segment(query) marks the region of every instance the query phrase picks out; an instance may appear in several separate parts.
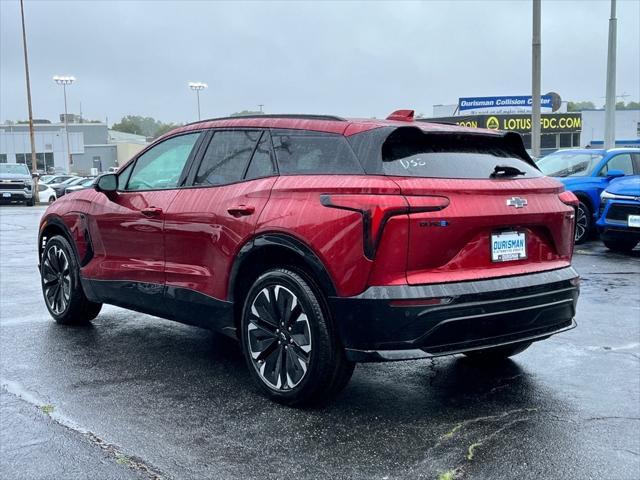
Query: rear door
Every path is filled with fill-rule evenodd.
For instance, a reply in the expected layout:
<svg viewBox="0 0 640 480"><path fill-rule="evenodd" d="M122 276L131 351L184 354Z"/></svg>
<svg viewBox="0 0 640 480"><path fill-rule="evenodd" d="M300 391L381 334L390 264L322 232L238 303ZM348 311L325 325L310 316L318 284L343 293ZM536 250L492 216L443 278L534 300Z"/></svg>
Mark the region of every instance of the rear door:
<svg viewBox="0 0 640 480"><path fill-rule="evenodd" d="M257 220L268 199L276 177L276 170L268 131L236 129L215 131L208 144L199 164L194 164L188 180L188 187L179 191L167 213L165 227L167 292L176 316L187 322L221 330L229 327L226 316L212 314L217 309L224 310L230 269L239 249L253 234Z"/></svg>
<svg viewBox="0 0 640 480"><path fill-rule="evenodd" d="M151 312L164 313L162 300L165 281L164 264L164 245L163 236L165 215L178 192L178 186L186 166L202 133L196 132L174 136L148 149L118 175L118 191L111 194L101 194L99 201L94 203L91 215L91 239L94 251L94 259L82 272L84 277L94 280L95 288L99 289L97 294L114 303Z"/></svg>

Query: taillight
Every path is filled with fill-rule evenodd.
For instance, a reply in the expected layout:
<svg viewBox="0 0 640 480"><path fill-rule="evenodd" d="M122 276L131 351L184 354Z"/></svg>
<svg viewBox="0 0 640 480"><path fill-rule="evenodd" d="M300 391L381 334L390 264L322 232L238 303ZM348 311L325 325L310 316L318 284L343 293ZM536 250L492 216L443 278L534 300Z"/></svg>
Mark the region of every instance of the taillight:
<svg viewBox="0 0 640 480"><path fill-rule="evenodd" d="M559 194L559 198L562 202L575 208L577 208L579 204L579 200L578 199L574 193L570 191L564 191Z"/></svg>
<svg viewBox="0 0 640 480"><path fill-rule="evenodd" d="M322 194L320 198L321 204L327 207L353 211L361 214L363 220L364 248L365 254L369 259L373 259L386 222L393 216L411 213L439 211L449 206L449 199L445 197L431 196L374 195L370 194Z"/></svg>

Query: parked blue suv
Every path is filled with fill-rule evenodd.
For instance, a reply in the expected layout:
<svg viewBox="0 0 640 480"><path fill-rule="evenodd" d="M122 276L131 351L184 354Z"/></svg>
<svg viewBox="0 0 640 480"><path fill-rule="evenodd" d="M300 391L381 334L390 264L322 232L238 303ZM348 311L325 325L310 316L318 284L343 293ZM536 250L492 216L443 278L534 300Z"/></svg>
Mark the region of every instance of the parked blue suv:
<svg viewBox="0 0 640 480"><path fill-rule="evenodd" d="M613 179L627 175L640 175L640 149L632 148L618 148L609 150L599 149L580 149L560 150L538 160L536 165L548 176L555 177L565 184L566 189L572 191L578 198L580 202L577 213L575 239L576 243L581 243L587 240L593 228L600 206L600 195Z"/></svg>
<svg viewBox="0 0 640 480"><path fill-rule="evenodd" d="M602 193L597 226L605 246L613 251L630 251L640 242L640 176L630 176L613 180Z"/></svg>

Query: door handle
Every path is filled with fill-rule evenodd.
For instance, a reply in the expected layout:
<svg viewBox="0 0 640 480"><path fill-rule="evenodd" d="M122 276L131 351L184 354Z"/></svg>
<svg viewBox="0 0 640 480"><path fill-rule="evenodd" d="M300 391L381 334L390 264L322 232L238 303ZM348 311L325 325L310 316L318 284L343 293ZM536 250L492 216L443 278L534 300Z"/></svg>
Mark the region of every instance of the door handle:
<svg viewBox="0 0 640 480"><path fill-rule="evenodd" d="M239 205L228 208L227 211L230 215L237 218L243 216L247 216L253 214L255 211L255 207L250 205Z"/></svg>
<svg viewBox="0 0 640 480"><path fill-rule="evenodd" d="M141 212L144 216L149 217L154 217L159 215L163 212L162 208L154 207L148 207L142 209Z"/></svg>

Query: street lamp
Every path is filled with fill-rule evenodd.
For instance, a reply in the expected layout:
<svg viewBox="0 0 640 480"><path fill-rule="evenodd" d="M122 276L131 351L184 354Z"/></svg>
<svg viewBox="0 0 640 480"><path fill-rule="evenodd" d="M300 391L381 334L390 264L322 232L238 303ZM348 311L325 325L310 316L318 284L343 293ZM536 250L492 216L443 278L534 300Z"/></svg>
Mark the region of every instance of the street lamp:
<svg viewBox="0 0 640 480"><path fill-rule="evenodd" d="M67 173L70 173L71 169L71 165L73 164L71 152L70 147L68 127L67 99L66 92L66 86L71 84L75 81L75 77L71 76L61 76L57 75L52 78L57 84L63 86L64 98L64 105L65 111L64 120L66 139L67 150L68 156L68 164Z"/></svg>
<svg viewBox="0 0 640 480"><path fill-rule="evenodd" d="M197 98L198 120L201 120L200 107L199 92L209 87L206 83L198 82L189 82L189 88L195 91L196 93Z"/></svg>

